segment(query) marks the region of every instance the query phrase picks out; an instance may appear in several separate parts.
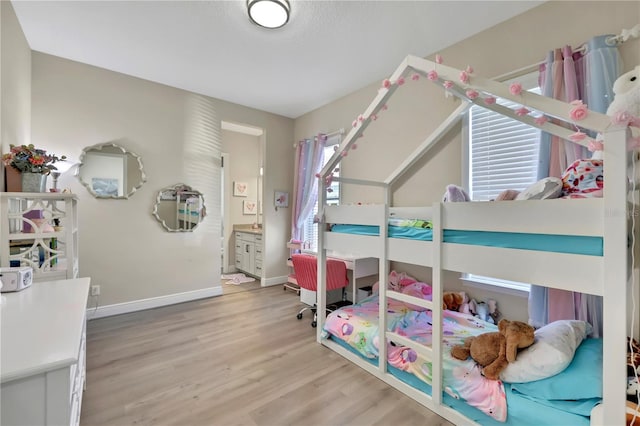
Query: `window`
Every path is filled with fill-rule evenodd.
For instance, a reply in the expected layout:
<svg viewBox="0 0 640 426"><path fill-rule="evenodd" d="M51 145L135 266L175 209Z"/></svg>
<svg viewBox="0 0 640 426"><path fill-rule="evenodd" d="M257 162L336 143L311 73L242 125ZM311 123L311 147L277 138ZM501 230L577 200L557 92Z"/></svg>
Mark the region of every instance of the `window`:
<svg viewBox="0 0 640 426"><path fill-rule="evenodd" d="M314 223L314 218L318 212L318 202L317 199L312 212L305 222L304 227L304 236L303 240L308 250L317 251L318 247L318 229L317 224ZM333 155L334 153L334 146L341 144L341 135L336 135L327 139L324 151L324 166ZM332 205L338 205L340 200L340 186L339 182L332 182L330 187L331 192L327 191L327 204ZM339 176L339 171L334 173L334 176ZM319 188L318 191L323 190L323 188Z"/></svg>
<svg viewBox="0 0 640 426"><path fill-rule="evenodd" d="M540 130L480 106L475 105L469 110L468 121L468 164L468 188L471 199L475 201L487 201L493 199L503 191L508 189L521 190L537 181L537 174ZM513 282L469 274L465 274L463 279L521 292L529 290L529 284ZM540 94L537 79L537 73L531 73L513 80L521 83L525 89ZM512 109L517 109L521 105L504 99L498 99L496 103Z"/></svg>

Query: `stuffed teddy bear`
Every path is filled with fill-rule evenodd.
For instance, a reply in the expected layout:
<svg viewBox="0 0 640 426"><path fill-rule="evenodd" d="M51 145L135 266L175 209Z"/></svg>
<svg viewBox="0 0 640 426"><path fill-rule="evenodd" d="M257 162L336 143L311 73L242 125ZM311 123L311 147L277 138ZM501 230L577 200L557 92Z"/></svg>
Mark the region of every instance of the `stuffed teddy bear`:
<svg viewBox="0 0 640 426"><path fill-rule="evenodd" d="M498 323L498 332L491 332L468 338L465 340L464 345L457 345L452 348L451 355L455 358L461 360L465 360L470 356L481 366L483 367L482 372L485 377L492 380L499 380L500 373L506 368L507 364L515 361L518 349L529 347L534 343L534 328L526 323L518 321L511 321L504 319Z"/></svg>
<svg viewBox="0 0 640 426"><path fill-rule="evenodd" d="M454 311L459 311L459 309L465 300L464 292L444 292L443 297L443 309Z"/></svg>

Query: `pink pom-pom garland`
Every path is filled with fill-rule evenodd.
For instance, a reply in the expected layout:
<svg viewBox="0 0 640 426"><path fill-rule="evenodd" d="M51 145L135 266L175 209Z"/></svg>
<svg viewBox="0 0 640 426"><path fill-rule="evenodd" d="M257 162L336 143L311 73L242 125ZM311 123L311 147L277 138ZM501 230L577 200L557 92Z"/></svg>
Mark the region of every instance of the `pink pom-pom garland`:
<svg viewBox="0 0 640 426"><path fill-rule="evenodd" d="M348 151L342 151L340 155L343 157L349 156L348 155Z"/></svg>
<svg viewBox="0 0 640 426"><path fill-rule="evenodd" d="M443 86L445 89L449 89L453 87L453 83L452 82L448 80L443 82Z"/></svg>
<svg viewBox="0 0 640 426"><path fill-rule="evenodd" d="M357 127L358 123L357 119L356 121L355 119L352 123L352 127L355 127L353 128Z"/></svg>
<svg viewBox="0 0 640 426"><path fill-rule="evenodd" d="M384 79L382 83L382 87L385 89L388 89L391 85L391 83L389 79Z"/></svg>
<svg viewBox="0 0 640 426"><path fill-rule="evenodd" d="M438 78L438 73L434 70L427 72L427 78L431 81L436 81Z"/></svg>
<svg viewBox="0 0 640 426"><path fill-rule="evenodd" d="M544 115L540 116L535 119L535 123L540 126L542 126L546 123L548 122L548 118Z"/></svg>
<svg viewBox="0 0 640 426"><path fill-rule="evenodd" d="M624 124L622 125L627 125L631 122L632 118L631 114L630 114L626 111L619 111L612 116L611 121L612 124L619 125Z"/></svg>
<svg viewBox="0 0 640 426"><path fill-rule="evenodd" d="M353 143L351 147L352 150L356 150L358 147L359 146L355 143Z"/></svg>
<svg viewBox="0 0 640 426"><path fill-rule="evenodd" d="M420 75L418 73L414 73L411 77L412 82L413 81L416 81L420 79Z"/></svg>
<svg viewBox="0 0 640 426"><path fill-rule="evenodd" d="M468 74L473 74L474 70L470 65L468 65L465 70Z"/></svg>
<svg viewBox="0 0 640 426"><path fill-rule="evenodd" d="M578 131L568 136L569 140L573 141L574 142L579 142L584 140L587 136L585 133Z"/></svg>
<svg viewBox="0 0 640 426"><path fill-rule="evenodd" d="M571 102L572 107L569 112L570 118L575 121L579 121L584 119L588 116L588 112L587 105L583 104L581 100L576 100Z"/></svg>
<svg viewBox="0 0 640 426"><path fill-rule="evenodd" d="M525 107L522 107L515 110L516 115L521 116L519 117L525 116L531 112L530 110Z"/></svg>
<svg viewBox="0 0 640 426"><path fill-rule="evenodd" d="M484 103L488 105L491 105L496 103L496 98L492 96L489 96L484 98Z"/></svg>
<svg viewBox="0 0 640 426"><path fill-rule="evenodd" d="M404 76L403 78L402 76L397 79L396 84L399 86L403 85L405 82Z"/></svg>
<svg viewBox="0 0 640 426"><path fill-rule="evenodd" d="M359 122L363 122L364 121L364 117L362 114L358 116L358 120Z"/></svg>
<svg viewBox="0 0 640 426"><path fill-rule="evenodd" d="M512 95L517 96L521 94L522 92L522 85L519 83L513 83L509 86L509 90Z"/></svg>
<svg viewBox="0 0 640 426"><path fill-rule="evenodd" d="M435 61L437 64L441 64L443 63L443 59L441 55L440 54L436 54L435 57Z"/></svg>
<svg viewBox="0 0 640 426"><path fill-rule="evenodd" d="M461 83L466 84L469 82L469 74L465 71L461 71L459 75L459 79Z"/></svg>
<svg viewBox="0 0 640 426"><path fill-rule="evenodd" d="M602 142L597 140L593 140L589 142L588 149L590 152L601 151L602 151L604 147Z"/></svg>
<svg viewBox="0 0 640 426"><path fill-rule="evenodd" d="M478 98L479 94L476 90L470 89L468 89L465 93L468 98L472 100Z"/></svg>

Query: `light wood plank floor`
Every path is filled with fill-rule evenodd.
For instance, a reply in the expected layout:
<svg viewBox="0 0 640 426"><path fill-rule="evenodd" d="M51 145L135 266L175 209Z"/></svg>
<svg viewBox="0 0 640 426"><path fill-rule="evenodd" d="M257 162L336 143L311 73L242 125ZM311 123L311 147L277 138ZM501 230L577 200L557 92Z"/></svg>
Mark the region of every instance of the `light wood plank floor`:
<svg viewBox="0 0 640 426"><path fill-rule="evenodd" d="M301 320L294 318L301 305L295 293L283 291L281 285L146 311L90 321L87 327L87 384L82 407L81 425L254 425L258 426L287 425L450 425L450 423L328 349L315 342L315 330L310 325L310 313Z"/></svg>

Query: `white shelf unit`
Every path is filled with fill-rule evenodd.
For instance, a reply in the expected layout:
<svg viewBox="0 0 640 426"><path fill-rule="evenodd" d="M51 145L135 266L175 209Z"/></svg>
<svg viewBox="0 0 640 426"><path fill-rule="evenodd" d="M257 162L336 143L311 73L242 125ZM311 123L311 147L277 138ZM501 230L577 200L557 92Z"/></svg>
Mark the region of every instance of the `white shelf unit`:
<svg viewBox="0 0 640 426"><path fill-rule="evenodd" d="M1 192L0 197L0 267L29 266L33 268L34 281L47 281L77 278L79 270L78 255L78 233L77 198L74 194L52 193ZM54 229L54 232L45 232L45 225L37 226L32 216L38 216Z"/></svg>

